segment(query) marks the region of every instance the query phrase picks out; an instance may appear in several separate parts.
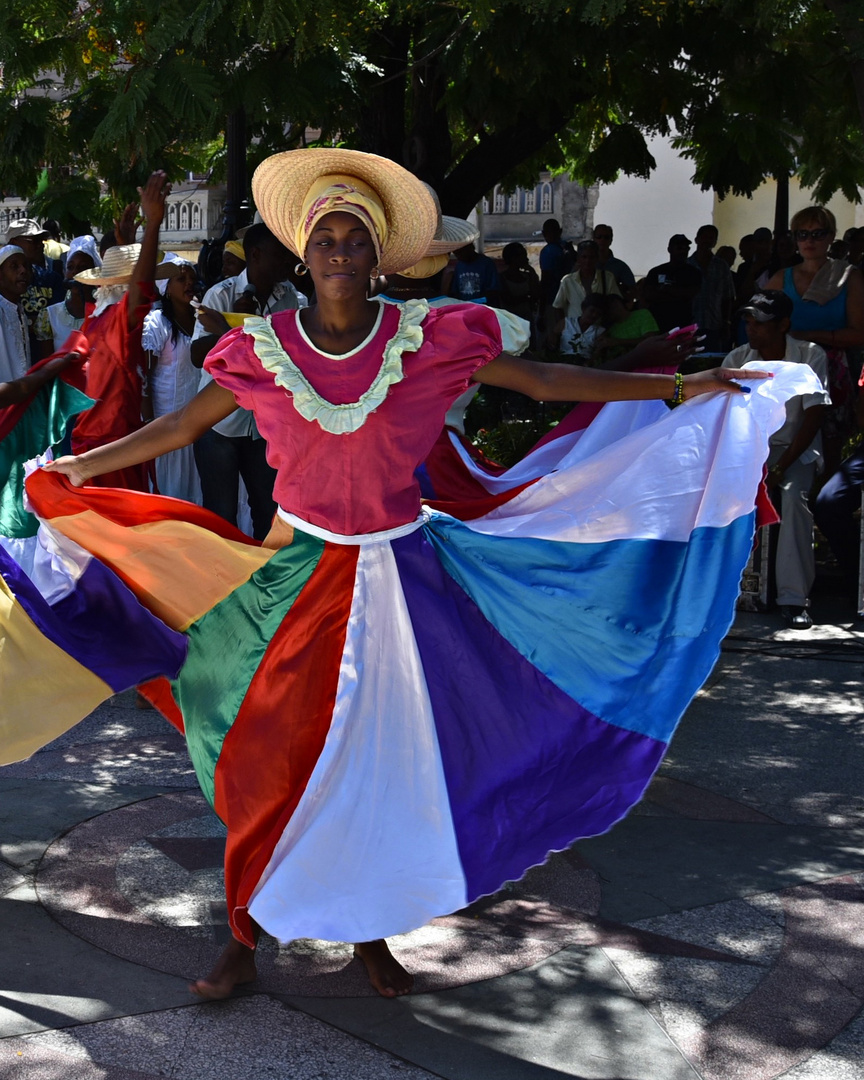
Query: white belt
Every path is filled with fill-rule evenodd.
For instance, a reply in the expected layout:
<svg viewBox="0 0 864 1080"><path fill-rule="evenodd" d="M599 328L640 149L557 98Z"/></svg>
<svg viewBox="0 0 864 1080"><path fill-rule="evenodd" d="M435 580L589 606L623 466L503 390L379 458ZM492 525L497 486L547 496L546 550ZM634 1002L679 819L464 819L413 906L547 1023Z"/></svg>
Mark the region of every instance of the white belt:
<svg viewBox="0 0 864 1080"><path fill-rule="evenodd" d="M421 528L429 519L429 515L422 511L416 520L392 529L364 534L350 535L335 533L313 524L285 510L280 505L277 509L277 516L293 527L307 534L331 543L345 545L361 545L387 542L409 534Z"/></svg>

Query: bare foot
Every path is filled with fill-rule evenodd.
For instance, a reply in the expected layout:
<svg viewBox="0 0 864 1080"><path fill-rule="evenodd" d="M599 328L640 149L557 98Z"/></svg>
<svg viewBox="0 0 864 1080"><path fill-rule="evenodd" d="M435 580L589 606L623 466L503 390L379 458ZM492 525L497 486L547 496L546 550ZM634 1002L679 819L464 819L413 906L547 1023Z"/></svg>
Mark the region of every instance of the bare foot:
<svg viewBox="0 0 864 1080"><path fill-rule="evenodd" d="M200 997L210 1000L219 1000L229 997L236 986L252 982L257 978L254 950L235 939L224 949L212 971L206 977L197 980L189 986L190 991Z"/></svg>
<svg viewBox="0 0 864 1080"><path fill-rule="evenodd" d="M382 996L391 998L408 994L413 987L414 977L393 957L385 940L381 939L369 942L354 944L354 955L364 963L371 985Z"/></svg>

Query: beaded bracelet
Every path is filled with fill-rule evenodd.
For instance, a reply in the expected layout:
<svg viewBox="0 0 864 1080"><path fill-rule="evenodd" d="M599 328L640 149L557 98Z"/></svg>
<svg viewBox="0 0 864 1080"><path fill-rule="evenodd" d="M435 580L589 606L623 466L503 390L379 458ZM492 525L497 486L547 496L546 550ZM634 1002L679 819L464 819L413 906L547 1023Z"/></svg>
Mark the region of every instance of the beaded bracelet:
<svg viewBox="0 0 864 1080"><path fill-rule="evenodd" d="M671 399L667 399L670 406L675 407L681 404L684 399L684 375L677 371L674 375L675 385L673 394Z"/></svg>

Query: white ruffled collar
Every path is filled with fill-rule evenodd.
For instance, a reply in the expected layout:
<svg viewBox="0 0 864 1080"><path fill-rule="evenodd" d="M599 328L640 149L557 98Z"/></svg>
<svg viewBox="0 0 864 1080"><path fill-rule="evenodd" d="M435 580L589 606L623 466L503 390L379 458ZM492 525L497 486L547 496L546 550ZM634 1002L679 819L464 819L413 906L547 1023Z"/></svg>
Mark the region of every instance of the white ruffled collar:
<svg viewBox="0 0 864 1080"><path fill-rule="evenodd" d="M400 307L397 331L384 347L381 365L368 388L357 401L341 404L331 403L314 389L286 351L272 326L271 317L250 317L244 321L244 332L252 337L255 354L265 369L274 375L276 384L291 394L294 407L305 420L317 422L328 433L339 435L351 433L362 427L368 417L384 400L391 386L398 384L404 377L402 353L418 351L424 340L422 324L429 312L429 304L424 300L410 300ZM384 311L383 304L373 331L362 344L347 354L335 355L324 353L313 345L304 331L297 315L297 327L305 343L318 354L338 362L354 355L369 344L380 329Z"/></svg>

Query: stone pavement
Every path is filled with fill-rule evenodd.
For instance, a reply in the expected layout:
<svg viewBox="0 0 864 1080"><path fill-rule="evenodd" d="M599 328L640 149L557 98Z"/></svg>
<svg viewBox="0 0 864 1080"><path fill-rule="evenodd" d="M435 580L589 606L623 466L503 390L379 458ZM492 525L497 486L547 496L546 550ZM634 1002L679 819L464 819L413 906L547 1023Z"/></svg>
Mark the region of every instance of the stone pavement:
<svg viewBox="0 0 864 1080"><path fill-rule="evenodd" d="M28 762L0 769L0 1080L368 1080L440 1077L461 1080L864 1080L864 634L848 627L830 598L815 603L816 628L805 633L782 629L778 615L740 614L716 670L689 711L644 802L609 834L580 843L489 900L392 942L418 980L415 994L393 1002L374 997L347 946L302 940L281 949L262 943L258 982L228 1002L200 1004L187 993L187 979L206 970L229 934L221 885L222 828L198 793L181 739L154 713L135 710L133 695L121 695Z"/></svg>

